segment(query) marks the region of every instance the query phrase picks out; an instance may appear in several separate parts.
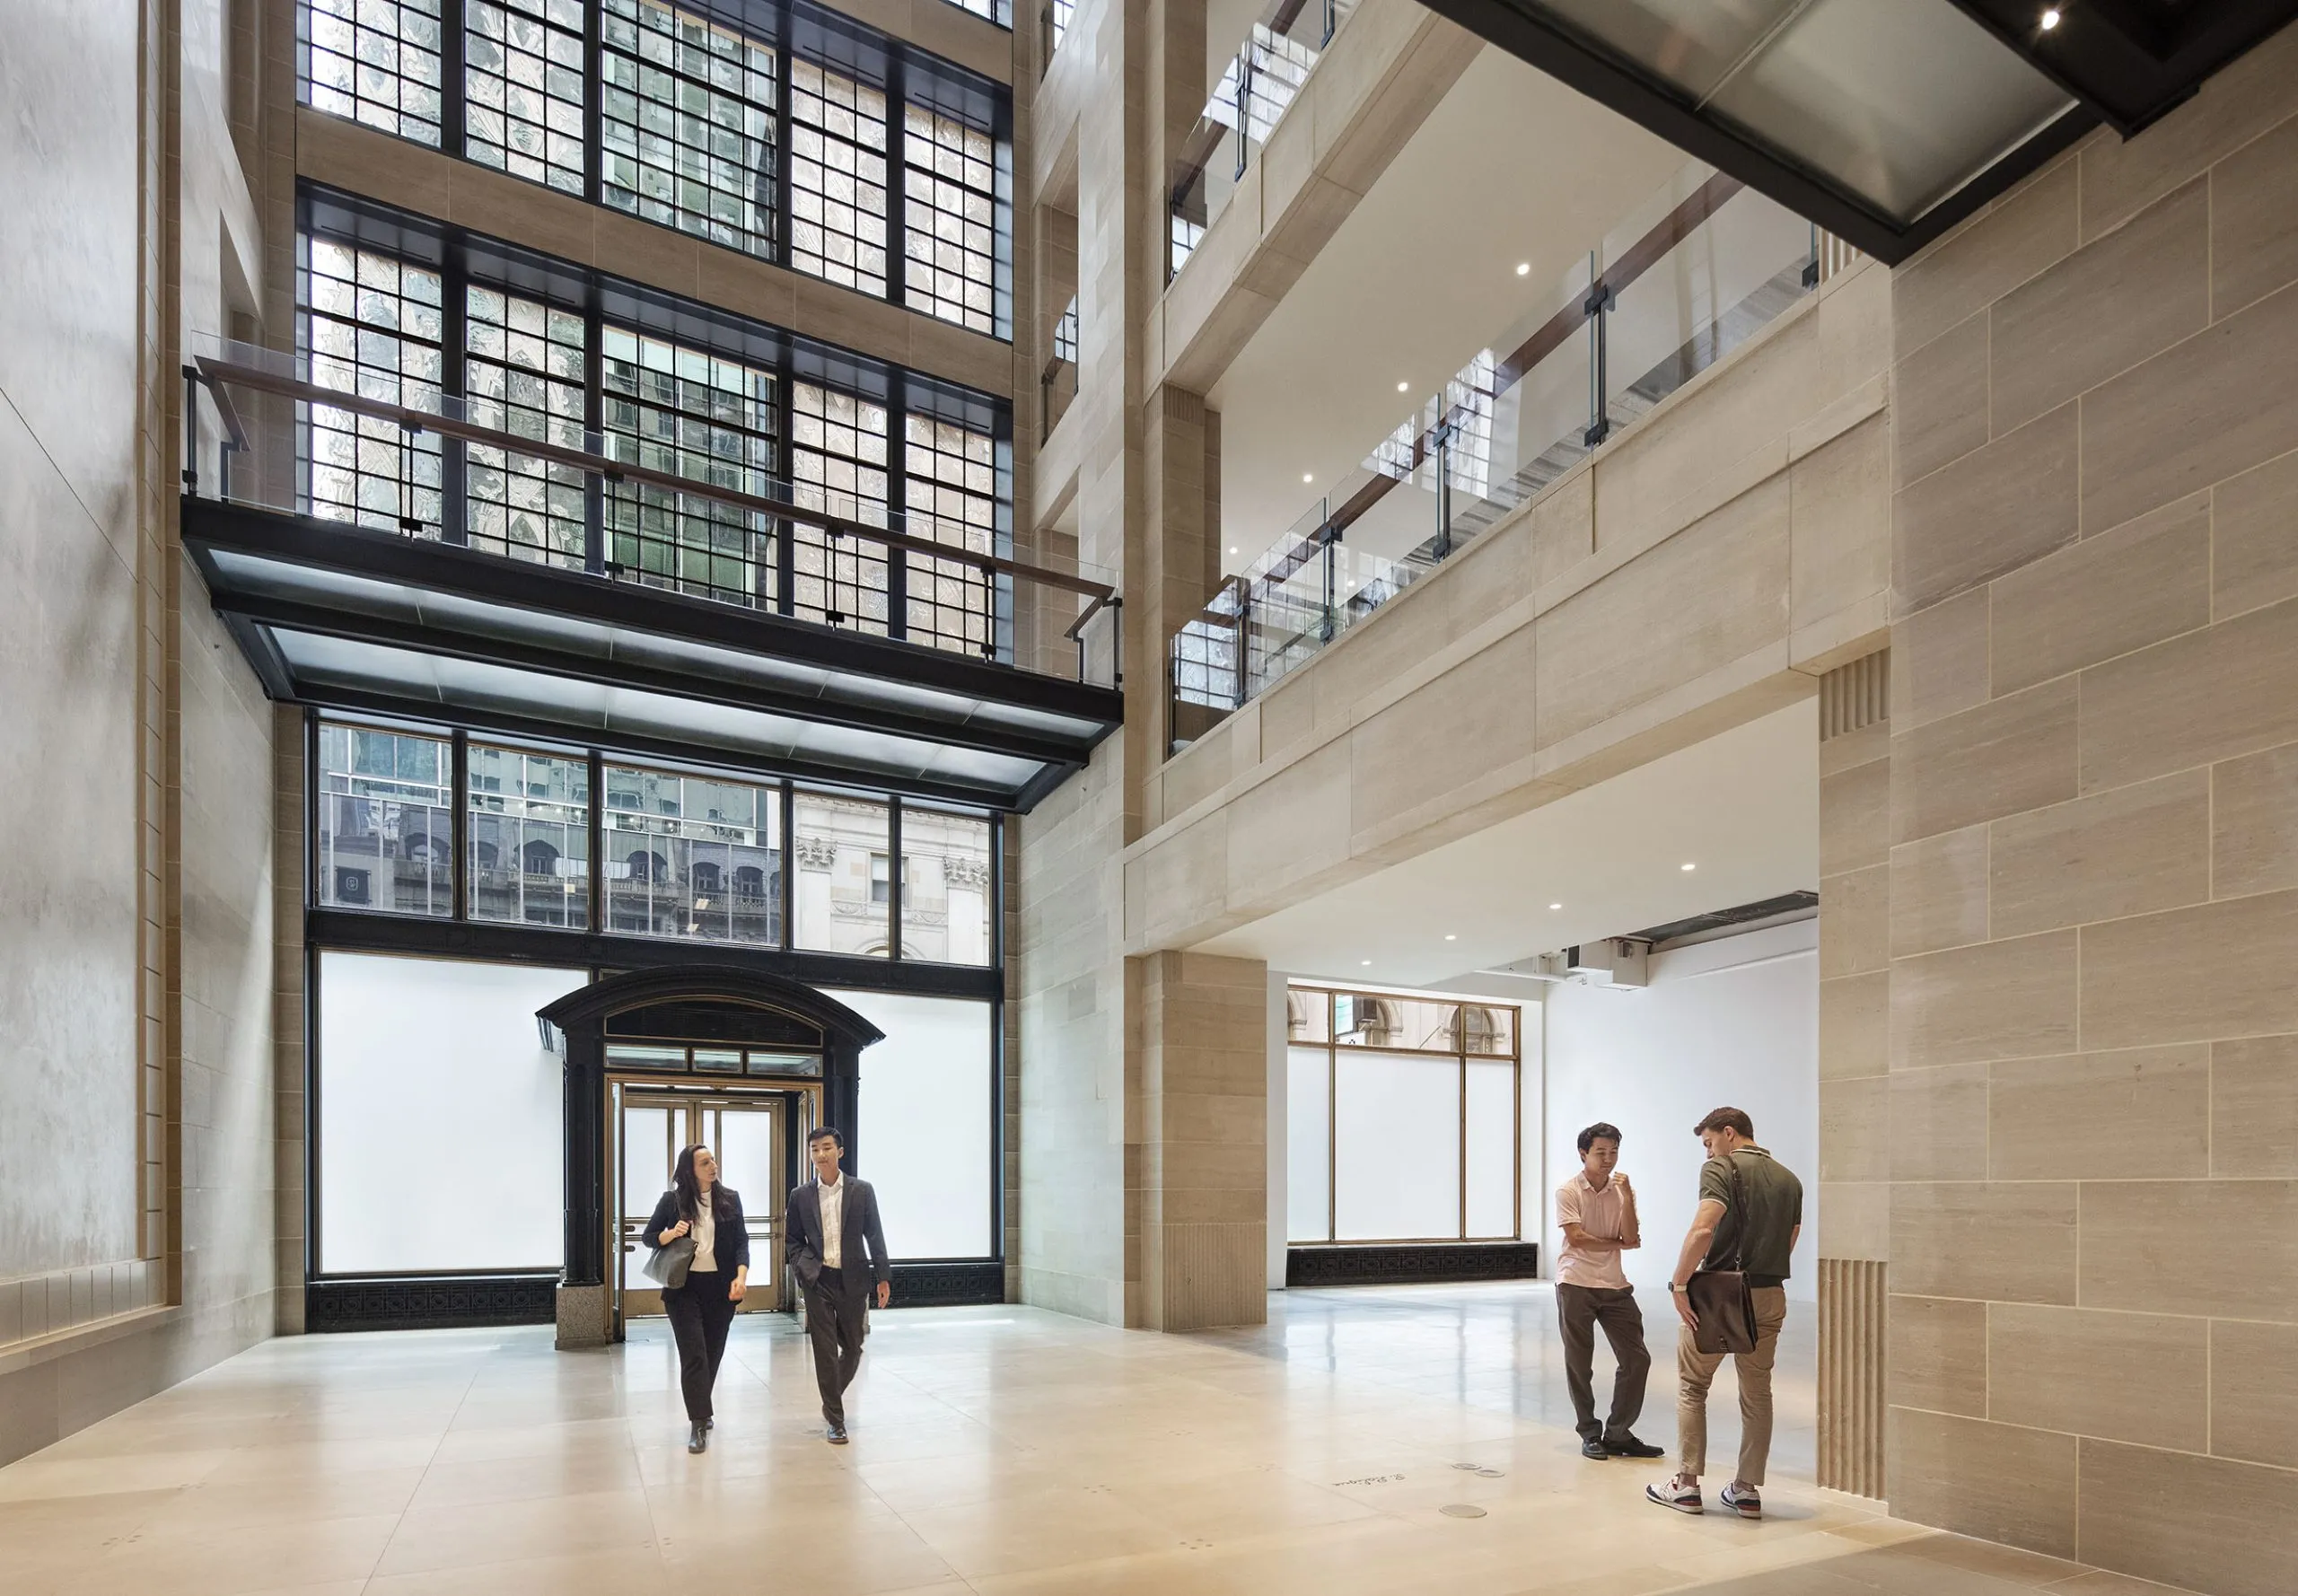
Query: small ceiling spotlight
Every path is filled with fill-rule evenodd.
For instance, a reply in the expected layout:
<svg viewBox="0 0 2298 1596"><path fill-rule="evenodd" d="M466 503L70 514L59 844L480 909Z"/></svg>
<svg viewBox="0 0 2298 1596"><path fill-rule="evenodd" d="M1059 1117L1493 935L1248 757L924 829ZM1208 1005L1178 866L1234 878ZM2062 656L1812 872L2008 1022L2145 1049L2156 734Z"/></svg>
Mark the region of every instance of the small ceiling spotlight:
<svg viewBox="0 0 2298 1596"><path fill-rule="evenodd" d="M1521 276L1528 276L1531 268L1530 262L1520 262L1515 268L1515 275Z"/></svg>
<svg viewBox="0 0 2298 1596"><path fill-rule="evenodd" d="M1454 934L1446 934L1443 940L1450 942L1457 940L1457 935Z"/></svg>
<svg viewBox="0 0 2298 1596"><path fill-rule="evenodd" d="M1695 863L1686 862L1680 867L1683 872L1693 872L1697 867Z"/></svg>
<svg viewBox="0 0 2298 1596"><path fill-rule="evenodd" d="M1364 960L1360 961L1361 966L1365 967L1370 967L1373 961L1370 960Z"/></svg>
<svg viewBox="0 0 2298 1596"><path fill-rule="evenodd" d="M1302 479L1304 484L1308 484L1313 481L1313 473L1303 473Z"/></svg>
<svg viewBox="0 0 2298 1596"><path fill-rule="evenodd" d="M1562 903L1558 902L1551 902L1548 907L1552 911L1556 910L1559 910L1564 907Z"/></svg>
<svg viewBox="0 0 2298 1596"><path fill-rule="evenodd" d="M2055 30L2062 20L2062 13L2059 7L2052 6L2045 9L2040 14L2039 22L2040 29L2046 32Z"/></svg>
<svg viewBox="0 0 2298 1596"><path fill-rule="evenodd" d="M1239 548L1235 546L1232 546L1228 551L1231 556L1237 556L1240 552Z"/></svg>
<svg viewBox="0 0 2298 1596"><path fill-rule="evenodd" d="M1409 386L1408 381L1399 381L1397 385L1397 390L1401 393L1408 391Z"/></svg>

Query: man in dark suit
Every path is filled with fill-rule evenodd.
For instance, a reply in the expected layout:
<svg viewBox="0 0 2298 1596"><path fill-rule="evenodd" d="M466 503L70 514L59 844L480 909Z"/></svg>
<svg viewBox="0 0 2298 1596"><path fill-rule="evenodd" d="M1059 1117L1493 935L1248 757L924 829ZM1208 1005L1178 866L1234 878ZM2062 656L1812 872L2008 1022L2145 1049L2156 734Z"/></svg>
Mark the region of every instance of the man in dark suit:
<svg viewBox="0 0 2298 1596"><path fill-rule="evenodd" d="M890 1296L889 1259L873 1189L864 1180L842 1175L843 1138L838 1129L823 1125L811 1133L807 1145L816 1177L794 1191L788 1206L787 1255L805 1293L807 1333L811 1340L829 1442L846 1444L842 1398L857 1370L867 1327L868 1294L873 1277L876 1306L886 1307Z"/></svg>

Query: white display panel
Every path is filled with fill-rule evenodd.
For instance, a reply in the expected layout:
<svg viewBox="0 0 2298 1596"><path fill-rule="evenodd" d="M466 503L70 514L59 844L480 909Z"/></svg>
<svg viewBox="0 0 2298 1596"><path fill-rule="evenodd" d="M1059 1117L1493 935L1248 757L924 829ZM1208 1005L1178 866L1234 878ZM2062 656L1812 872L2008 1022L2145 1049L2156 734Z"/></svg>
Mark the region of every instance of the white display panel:
<svg viewBox="0 0 2298 1596"><path fill-rule="evenodd" d="M993 1255L993 1006L986 1002L861 991L827 991L826 995L867 1018L886 1035L861 1054L856 1171L875 1188L890 1252L898 1260L986 1258Z"/></svg>
<svg viewBox="0 0 2298 1596"><path fill-rule="evenodd" d="M1287 1049L1287 1232L1290 1241L1324 1241L1330 1239L1330 1054L1325 1047L1292 1047Z"/></svg>
<svg viewBox="0 0 2298 1596"><path fill-rule="evenodd" d="M1338 1054L1336 1092L1336 1239L1342 1241L1453 1238L1460 1235L1460 1065L1457 1058L1339 1050Z"/></svg>
<svg viewBox="0 0 2298 1596"><path fill-rule="evenodd" d="M543 1048L535 1012L587 983L584 970L323 951L319 964L319 1267L327 1275L556 1267L563 1262L563 1060Z"/></svg>
<svg viewBox="0 0 2298 1596"><path fill-rule="evenodd" d="M1515 1161L1517 1106L1515 1092L1516 1067L1513 1063L1473 1060L1467 1062L1466 1155L1467 1159L1467 1234L1471 1240L1510 1239L1515 1234L1517 1207Z"/></svg>

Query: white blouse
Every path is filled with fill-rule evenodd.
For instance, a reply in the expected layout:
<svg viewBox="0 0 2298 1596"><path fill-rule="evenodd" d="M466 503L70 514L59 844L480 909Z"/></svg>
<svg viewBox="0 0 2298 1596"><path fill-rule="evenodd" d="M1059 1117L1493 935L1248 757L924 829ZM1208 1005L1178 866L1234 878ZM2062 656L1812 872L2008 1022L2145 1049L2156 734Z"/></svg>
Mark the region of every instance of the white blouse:
<svg viewBox="0 0 2298 1596"><path fill-rule="evenodd" d="M696 1241L696 1252L689 1268L693 1271L713 1272L718 1267L715 1256L715 1190L703 1193L697 1203L697 1215L691 1232Z"/></svg>

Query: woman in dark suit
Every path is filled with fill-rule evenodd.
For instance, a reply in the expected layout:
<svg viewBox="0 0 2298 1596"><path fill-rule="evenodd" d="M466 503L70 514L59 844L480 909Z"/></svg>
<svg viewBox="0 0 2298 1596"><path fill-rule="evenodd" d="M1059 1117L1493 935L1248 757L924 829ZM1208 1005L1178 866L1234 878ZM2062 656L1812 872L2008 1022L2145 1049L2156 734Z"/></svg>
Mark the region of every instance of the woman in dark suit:
<svg viewBox="0 0 2298 1596"><path fill-rule="evenodd" d="M739 1194L719 1182L715 1159L708 1147L697 1144L681 1149L674 1166L674 1187L663 1194L644 1232L657 1250L689 1234L696 1240L696 1252L682 1285L663 1289L663 1302L680 1349L681 1387L690 1426L689 1451L704 1452L713 1424L712 1393L735 1310L744 1297L750 1258L745 1221Z"/></svg>

